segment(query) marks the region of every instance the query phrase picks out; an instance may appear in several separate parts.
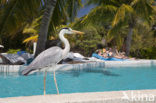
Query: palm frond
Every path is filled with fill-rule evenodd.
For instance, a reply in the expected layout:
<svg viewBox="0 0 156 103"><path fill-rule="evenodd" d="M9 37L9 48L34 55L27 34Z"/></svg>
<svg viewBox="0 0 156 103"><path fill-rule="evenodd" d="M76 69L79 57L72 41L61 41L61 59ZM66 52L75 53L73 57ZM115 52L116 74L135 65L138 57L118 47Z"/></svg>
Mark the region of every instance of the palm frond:
<svg viewBox="0 0 156 103"><path fill-rule="evenodd" d="M129 18L129 15L127 14L132 14L134 10L133 9L131 6L124 4L122 4L121 7L119 7L115 15L114 19L112 23L112 27L113 26L117 25L121 20L122 22L126 19L124 18Z"/></svg>
<svg viewBox="0 0 156 103"><path fill-rule="evenodd" d="M88 0L86 4L87 5L96 5L100 6L103 5L104 6L109 5L118 6L120 2L119 1L121 0Z"/></svg>
<svg viewBox="0 0 156 103"><path fill-rule="evenodd" d="M85 16L81 22L82 24L86 24L93 23L93 24L97 22L107 21L107 22L113 19L113 15L114 16L117 9L116 7L111 5L106 5L108 6L99 6L91 10L91 12Z"/></svg>
<svg viewBox="0 0 156 103"><path fill-rule="evenodd" d="M151 17L155 12L156 14L156 12L153 6L152 5L152 1L154 0L134 0L131 4L131 5L134 9L137 15L141 17L146 20L150 25L151 22Z"/></svg>
<svg viewBox="0 0 156 103"><path fill-rule="evenodd" d="M0 10L1 15L0 16L0 33L2 34L6 33L11 35L15 34L20 31L21 31L21 27L22 29L26 24L27 23L31 22L36 15L38 15L38 10L40 6L40 1L36 0L8 0L7 4Z"/></svg>
<svg viewBox="0 0 156 103"><path fill-rule="evenodd" d="M38 31L40 23L42 16L39 17L33 20L31 24L27 24L24 28L23 30L23 34L34 34L34 35L38 34Z"/></svg>
<svg viewBox="0 0 156 103"><path fill-rule="evenodd" d="M32 36L27 38L22 42L25 43L26 43L26 44L30 42L37 42L38 38L38 35L34 35Z"/></svg>
<svg viewBox="0 0 156 103"><path fill-rule="evenodd" d="M68 24L66 23L72 22L77 15L77 11L81 6L82 8L82 5L81 0L58 0L55 7L51 20L51 22L49 28L49 36L50 36L55 33L56 29L56 27L63 24Z"/></svg>
<svg viewBox="0 0 156 103"><path fill-rule="evenodd" d="M121 21L119 22L115 25L111 27L112 28L108 31L107 36L107 38L106 38L109 43L112 39L116 38L122 34L120 33L123 29L121 28L126 27L127 26L127 22L125 21L123 22ZM126 28L124 28L124 29L125 29Z"/></svg>

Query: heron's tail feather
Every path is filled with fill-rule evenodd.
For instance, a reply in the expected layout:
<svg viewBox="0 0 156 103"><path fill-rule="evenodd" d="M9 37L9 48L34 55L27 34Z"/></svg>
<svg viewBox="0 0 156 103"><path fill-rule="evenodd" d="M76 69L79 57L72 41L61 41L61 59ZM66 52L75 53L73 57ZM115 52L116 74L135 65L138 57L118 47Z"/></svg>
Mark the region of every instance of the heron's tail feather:
<svg viewBox="0 0 156 103"><path fill-rule="evenodd" d="M22 71L22 75L25 75L26 76L30 74L37 69L29 68L27 68Z"/></svg>

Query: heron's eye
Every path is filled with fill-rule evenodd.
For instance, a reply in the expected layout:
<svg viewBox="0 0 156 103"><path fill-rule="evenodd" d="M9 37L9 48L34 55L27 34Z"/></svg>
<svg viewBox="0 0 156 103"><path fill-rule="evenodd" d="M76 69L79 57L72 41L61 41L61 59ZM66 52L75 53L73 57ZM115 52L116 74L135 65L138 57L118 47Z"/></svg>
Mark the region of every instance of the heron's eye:
<svg viewBox="0 0 156 103"><path fill-rule="evenodd" d="M69 28L67 29L70 31L73 29Z"/></svg>
<svg viewBox="0 0 156 103"><path fill-rule="evenodd" d="M73 29L66 27L64 28L63 28L60 30L64 29L68 31L71 31Z"/></svg>
<svg viewBox="0 0 156 103"><path fill-rule="evenodd" d="M63 28L60 30L64 29L68 30L70 28Z"/></svg>

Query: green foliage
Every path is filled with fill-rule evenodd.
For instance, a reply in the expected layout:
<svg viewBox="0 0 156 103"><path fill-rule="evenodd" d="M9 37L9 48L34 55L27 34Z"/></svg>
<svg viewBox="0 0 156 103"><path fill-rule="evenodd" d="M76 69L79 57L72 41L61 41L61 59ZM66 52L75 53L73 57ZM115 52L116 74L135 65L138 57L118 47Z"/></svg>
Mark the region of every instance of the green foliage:
<svg viewBox="0 0 156 103"><path fill-rule="evenodd" d="M32 19L37 15L38 15L38 10L40 6L40 2L42 1L38 0L40 1L36 0L8 0L9 1L5 1L8 3L3 4L1 9L0 7L0 34L7 35L14 35L18 32L21 31L22 27L27 23L31 22Z"/></svg>
<svg viewBox="0 0 156 103"><path fill-rule="evenodd" d="M129 28L132 27L133 28L133 32L131 52L133 52L137 50L138 49L145 49L148 47L153 47L154 41L153 31L151 31L151 27L153 23L154 20L156 20L156 18L154 18L155 12L156 12L153 6L152 7L153 0L89 0L88 5L92 4L96 4L98 6L97 7L91 10L87 15L82 18L81 17L81 22L77 22L80 24L80 23L90 25L94 25L104 27L102 24L106 24L111 25L111 28L108 30L107 35L104 36L108 45L109 44L119 47L117 49L124 50L126 49L122 49L124 46L126 42L125 41L127 37L128 31L129 33ZM83 26L75 25L81 27ZM146 26L143 25L148 25L148 27ZM140 26L140 27L138 26L139 24Z"/></svg>
<svg viewBox="0 0 156 103"><path fill-rule="evenodd" d="M86 33L84 35L79 37L80 38L75 38L74 36L75 40L72 40L71 44L72 44L73 51L79 52L86 56L91 56L92 53L96 50L97 50L97 45L101 43L101 36L102 35L98 34L97 30L93 27L87 27L87 28L80 30Z"/></svg>
<svg viewBox="0 0 156 103"><path fill-rule="evenodd" d="M142 50L146 50L146 49L154 47L156 43L154 36L154 31L151 31L151 28L147 25L143 24L145 25L141 24L138 24L134 30L133 40L131 48L131 51L134 52L139 49Z"/></svg>
<svg viewBox="0 0 156 103"><path fill-rule="evenodd" d="M45 9L46 0L3 0L1 1L0 2L0 7L2 6L2 8L0 8L0 33L1 35L3 34L8 35L8 34L12 36L16 34L18 33L16 32L22 31L24 27L28 24L30 24L37 18L41 16L42 17L44 9ZM70 21L74 20L77 14L77 10L82 6L81 1L82 0L57 0L57 3L55 7L54 12L51 19L51 24L49 28L49 31L54 33L55 27L63 23L66 23Z"/></svg>
<svg viewBox="0 0 156 103"><path fill-rule="evenodd" d="M15 54L19 51L21 51L21 49L10 49L6 52L12 54Z"/></svg>
<svg viewBox="0 0 156 103"><path fill-rule="evenodd" d="M139 58L145 58L150 59L148 58L156 59L156 30L152 30L152 25L156 23L156 7L152 6L153 0L88 0L87 5L94 4L97 6L91 10L88 14L83 17L75 19L78 9L84 6L81 4L81 0L58 0L52 16L48 34L50 39L51 35L55 38L58 38L58 32L57 30L63 27L71 27L77 30L84 31L85 35L81 36L75 35L67 36L70 42L72 51L79 52L86 56L90 56L97 48L97 44L102 44L103 38L105 42L105 46L111 45L112 46L117 46L121 52L125 44L125 39L128 33L129 24L133 22L134 24L133 29L133 33L131 51L131 56L135 56ZM8 53L15 53L20 50L16 48L21 48L22 50L30 48L27 46L25 49L25 45L22 43L26 38L26 41L32 41L37 40L38 31L40 27L40 21L42 17L45 6L44 4L48 0L0 0L0 43L4 45L5 52L9 48Z"/></svg>
<svg viewBox="0 0 156 103"><path fill-rule="evenodd" d="M150 48L136 50L136 51L131 53L131 54L133 57L137 57L141 59L156 59L156 54L155 50L156 52L156 47L148 47Z"/></svg>
<svg viewBox="0 0 156 103"><path fill-rule="evenodd" d="M10 45L19 45L16 47L18 47L22 45L21 49L22 47L23 49L23 45L22 41L27 38L33 36L37 36L39 28L40 28L40 21L42 18L43 12L45 8L45 5L47 0L0 0L0 43L4 45L5 47L5 51L11 47L12 48L14 48L15 47ZM81 7L82 7L81 0L57 0L57 3L55 7L54 12L52 16L51 21L49 28L48 36L50 37L50 36L55 34L55 28L60 25L68 23L73 21L77 14L77 10ZM19 37L21 42L16 43L14 42L10 43L10 42L15 40L19 41ZM8 39L9 37L9 43L5 41L6 37ZM20 35L24 36L23 37L22 39Z"/></svg>
<svg viewBox="0 0 156 103"><path fill-rule="evenodd" d="M49 32L48 36L51 36L56 33L56 27L61 25L64 24L64 25L68 23L73 22L74 18L77 16L77 12L80 7L82 7L82 5L81 0L57 0L57 2L52 16L49 28Z"/></svg>
<svg viewBox="0 0 156 103"><path fill-rule="evenodd" d="M151 16L155 14L156 12L152 6L153 0L133 0L130 5L134 8L136 15L143 18L145 20L150 24L154 21L151 21Z"/></svg>
<svg viewBox="0 0 156 103"><path fill-rule="evenodd" d="M112 22L112 26L115 26L116 25L120 22L125 22L125 19L130 20L128 19L132 16L129 16L134 12L132 7L128 5L124 4L122 4L118 9L116 13Z"/></svg>
<svg viewBox="0 0 156 103"><path fill-rule="evenodd" d="M111 5L107 5L105 6L98 6L92 9L89 14L85 16L81 22L83 25L86 24L93 24L94 25L96 23L102 22L102 23L106 22L105 23L109 21L109 22L113 19L113 15L114 15L117 9L115 6Z"/></svg>

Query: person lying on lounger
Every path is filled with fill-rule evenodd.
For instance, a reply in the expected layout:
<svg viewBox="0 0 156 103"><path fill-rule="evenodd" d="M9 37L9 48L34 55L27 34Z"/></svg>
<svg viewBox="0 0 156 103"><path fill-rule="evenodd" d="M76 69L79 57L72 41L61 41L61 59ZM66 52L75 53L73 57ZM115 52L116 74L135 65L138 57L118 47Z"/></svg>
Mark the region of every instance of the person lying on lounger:
<svg viewBox="0 0 156 103"><path fill-rule="evenodd" d="M117 48L111 49L113 48L109 48L109 50L108 50L104 48L103 49L97 50L96 53L100 56L104 57L105 58L112 58L112 57L120 59L133 59L135 58L130 58L125 55L125 52L118 52Z"/></svg>

